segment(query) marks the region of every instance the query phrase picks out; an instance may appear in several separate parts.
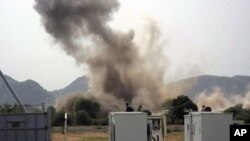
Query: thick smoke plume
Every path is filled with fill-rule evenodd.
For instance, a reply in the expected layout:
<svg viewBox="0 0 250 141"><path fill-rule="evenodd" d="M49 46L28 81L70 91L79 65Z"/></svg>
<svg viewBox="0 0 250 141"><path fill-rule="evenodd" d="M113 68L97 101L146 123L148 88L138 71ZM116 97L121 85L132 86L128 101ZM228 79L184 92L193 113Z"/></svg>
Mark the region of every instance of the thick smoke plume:
<svg viewBox="0 0 250 141"><path fill-rule="evenodd" d="M161 48L162 46L160 32L155 23L151 22L145 30L143 37L145 41L142 46L135 44L134 39L135 34L133 30L125 33L112 29L109 25L109 23L112 19L113 12L117 11L119 7L119 3L115 0L36 0L35 9L41 15L41 19L47 32L61 45L68 55L74 57L78 64L84 63L88 65L91 88L91 93L101 102L103 110L116 110L122 107L124 102L131 102L134 106L143 105L152 110L157 110L161 105L163 101L163 97L166 93L163 82L164 73L167 63L164 59Z"/></svg>

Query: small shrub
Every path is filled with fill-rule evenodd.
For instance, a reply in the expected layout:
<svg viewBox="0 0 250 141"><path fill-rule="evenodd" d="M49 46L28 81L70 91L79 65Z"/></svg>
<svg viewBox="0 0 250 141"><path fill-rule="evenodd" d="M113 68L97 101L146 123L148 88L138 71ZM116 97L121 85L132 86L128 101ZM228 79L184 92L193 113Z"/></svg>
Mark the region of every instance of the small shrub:
<svg viewBox="0 0 250 141"><path fill-rule="evenodd" d="M91 125L91 119L87 112L84 110L82 110L76 113L76 124L79 125Z"/></svg>

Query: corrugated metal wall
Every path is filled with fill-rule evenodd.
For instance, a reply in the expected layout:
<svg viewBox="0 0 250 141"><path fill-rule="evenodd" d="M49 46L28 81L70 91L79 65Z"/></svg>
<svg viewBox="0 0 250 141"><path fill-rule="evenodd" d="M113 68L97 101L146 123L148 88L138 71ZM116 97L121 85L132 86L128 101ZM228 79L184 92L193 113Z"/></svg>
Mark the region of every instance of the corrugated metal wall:
<svg viewBox="0 0 250 141"><path fill-rule="evenodd" d="M51 141L51 123L50 112L46 112L42 113L32 113L12 114L0 114L0 141Z"/></svg>

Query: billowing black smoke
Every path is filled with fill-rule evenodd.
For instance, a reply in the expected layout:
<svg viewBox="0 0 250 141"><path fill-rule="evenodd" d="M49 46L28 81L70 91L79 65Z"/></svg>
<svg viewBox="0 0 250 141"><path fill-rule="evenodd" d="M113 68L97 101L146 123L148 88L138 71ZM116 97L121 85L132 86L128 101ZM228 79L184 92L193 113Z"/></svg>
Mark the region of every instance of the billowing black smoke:
<svg viewBox="0 0 250 141"><path fill-rule="evenodd" d="M99 99L105 110L114 110L121 105L120 102L132 102L135 106L140 105L145 105L153 110L159 108L164 100L161 96L167 95L164 87L163 80L166 64L161 49L162 45L159 41L161 36L158 28L153 22L145 29L147 37L143 47L135 44L134 39L134 31L129 31L127 34L113 29L109 26L109 21L112 20L112 16L113 12L117 11L120 5L116 0L36 0L35 7L36 11L41 15L41 19L47 32L61 45L68 55L74 57L77 62L87 64L88 68L91 85L91 91L94 96ZM141 48L144 48L144 53L140 52Z"/></svg>

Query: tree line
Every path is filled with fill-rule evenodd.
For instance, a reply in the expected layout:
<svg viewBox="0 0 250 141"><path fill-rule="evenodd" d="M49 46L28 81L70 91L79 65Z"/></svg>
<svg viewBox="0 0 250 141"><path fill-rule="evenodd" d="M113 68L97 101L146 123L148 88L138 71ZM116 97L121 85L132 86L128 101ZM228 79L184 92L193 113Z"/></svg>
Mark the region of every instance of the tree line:
<svg viewBox="0 0 250 141"><path fill-rule="evenodd" d="M15 105L7 104L3 104L5 105L0 105L0 114L3 113L22 113L23 111L22 107L20 105L14 104Z"/></svg>
<svg viewBox="0 0 250 141"><path fill-rule="evenodd" d="M168 124L183 124L184 122L184 115L191 111L198 111L198 108L196 104L190 99L187 96L181 95L173 99L167 99L163 105L163 109L167 110L167 120ZM242 104L237 104L224 110L223 112L228 113L232 113L233 115L233 119L236 120L242 120L245 122L243 123L249 124L250 122L250 109L245 108L244 109Z"/></svg>
<svg viewBox="0 0 250 141"><path fill-rule="evenodd" d="M67 112L67 120L68 125L108 125L108 120L106 115L102 115L101 111L100 113L100 109L101 105L96 101L92 99L80 98L73 104L73 111L71 111ZM55 108L52 108L52 125L57 126L62 126L64 123L64 115L66 112L67 111L62 110L58 111L57 112Z"/></svg>
<svg viewBox="0 0 250 141"><path fill-rule="evenodd" d="M93 99L79 98L75 103L74 101L73 107L71 111L67 111L68 117L67 119L68 125L108 125L108 113L104 113L100 111L101 106L100 103ZM167 111L167 120L168 124L183 124L184 122L184 115L189 113L187 112L192 111L198 111L198 106L190 99L187 96L181 95L177 97L172 99L167 99L163 105L163 109ZM224 110L225 113L232 113L235 120L242 120L246 123L250 123L250 109L243 108L243 104L237 104ZM51 107L52 114L52 125L55 126L62 126L64 123L64 115L66 111L62 110L58 111L53 107ZM15 105L3 104L5 105L0 105L0 114L3 113L22 113L23 111L20 105L14 104ZM146 112L147 112L150 116L151 112L147 110ZM39 112L39 109L36 109L37 112Z"/></svg>

